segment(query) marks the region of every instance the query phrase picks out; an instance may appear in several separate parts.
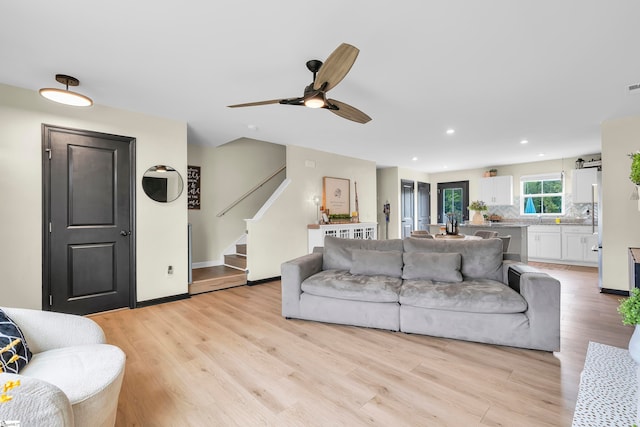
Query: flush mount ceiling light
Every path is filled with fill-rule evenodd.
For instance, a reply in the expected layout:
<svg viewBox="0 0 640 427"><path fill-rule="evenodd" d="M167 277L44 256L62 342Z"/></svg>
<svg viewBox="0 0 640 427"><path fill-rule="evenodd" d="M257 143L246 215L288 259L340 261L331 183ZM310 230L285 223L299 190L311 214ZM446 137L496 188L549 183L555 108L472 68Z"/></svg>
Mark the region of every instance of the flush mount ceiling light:
<svg viewBox="0 0 640 427"><path fill-rule="evenodd" d="M43 88L38 91L44 97L55 102L67 105L85 107L93 105L93 101L89 98L81 94L68 90L69 86L79 86L79 80L71 76L60 74L56 74L55 79L60 83L66 85L66 89L50 88Z"/></svg>

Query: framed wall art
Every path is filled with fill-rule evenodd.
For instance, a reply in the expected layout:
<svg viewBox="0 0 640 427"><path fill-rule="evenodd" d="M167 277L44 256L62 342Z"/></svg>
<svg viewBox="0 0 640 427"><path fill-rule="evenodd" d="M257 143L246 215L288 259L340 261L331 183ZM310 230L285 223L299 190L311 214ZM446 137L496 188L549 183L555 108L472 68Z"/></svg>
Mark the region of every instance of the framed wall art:
<svg viewBox="0 0 640 427"><path fill-rule="evenodd" d="M346 179L330 177L323 177L323 205L325 210L329 210L330 214L350 214L350 180Z"/></svg>
<svg viewBox="0 0 640 427"><path fill-rule="evenodd" d="M187 203L188 209L194 209L199 210L201 207L201 198L200 200L201 192L201 166L193 166L189 165L187 168L187 190L188 199Z"/></svg>

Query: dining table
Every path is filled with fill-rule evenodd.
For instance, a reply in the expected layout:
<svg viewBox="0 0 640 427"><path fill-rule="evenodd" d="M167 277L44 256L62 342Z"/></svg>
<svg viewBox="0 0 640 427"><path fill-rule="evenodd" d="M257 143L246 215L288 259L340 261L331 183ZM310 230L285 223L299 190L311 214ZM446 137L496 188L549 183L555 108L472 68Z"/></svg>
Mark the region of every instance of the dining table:
<svg viewBox="0 0 640 427"><path fill-rule="evenodd" d="M483 238L479 236L460 234L454 235L446 234L438 234L434 235L435 240L436 239L453 240L480 240Z"/></svg>

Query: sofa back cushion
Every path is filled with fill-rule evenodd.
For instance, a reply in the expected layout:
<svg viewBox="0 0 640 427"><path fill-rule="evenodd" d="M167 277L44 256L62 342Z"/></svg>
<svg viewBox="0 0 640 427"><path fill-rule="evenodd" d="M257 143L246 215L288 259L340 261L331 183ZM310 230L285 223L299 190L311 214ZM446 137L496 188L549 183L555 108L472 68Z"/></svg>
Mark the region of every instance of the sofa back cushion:
<svg viewBox="0 0 640 427"><path fill-rule="evenodd" d="M349 272L354 275L362 275L373 276L380 275L399 278L402 276L403 266L403 253L399 251L381 251L375 250L351 249L352 261L352 265Z"/></svg>
<svg viewBox="0 0 640 427"><path fill-rule="evenodd" d="M434 281L449 282L461 282L463 278L460 271L461 263L461 255L458 253L437 253L415 252L407 252L403 254L404 266L402 273L402 279L425 279Z"/></svg>
<svg viewBox="0 0 640 427"><path fill-rule="evenodd" d="M324 240L323 261L323 270L328 270L332 269L339 270L350 270L352 266L352 250L398 251L403 252L403 243L401 239L381 240L345 239L330 236L326 236Z"/></svg>
<svg viewBox="0 0 640 427"><path fill-rule="evenodd" d="M442 253L459 253L461 256L461 266L460 270L464 278L477 279L491 279L502 282L502 261L503 257L502 248L502 241L498 239L466 240L449 240L427 239L418 239L406 238L404 241L404 252L411 252Z"/></svg>

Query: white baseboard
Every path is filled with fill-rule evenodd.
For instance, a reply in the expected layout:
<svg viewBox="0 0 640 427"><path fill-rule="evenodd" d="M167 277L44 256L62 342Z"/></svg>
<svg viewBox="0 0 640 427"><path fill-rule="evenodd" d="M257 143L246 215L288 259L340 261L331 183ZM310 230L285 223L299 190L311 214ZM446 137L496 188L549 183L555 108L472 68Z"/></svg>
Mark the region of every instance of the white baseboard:
<svg viewBox="0 0 640 427"><path fill-rule="evenodd" d="M224 260L213 260L215 261L196 262L192 263L192 269L203 268L215 266L219 266L224 264Z"/></svg>

